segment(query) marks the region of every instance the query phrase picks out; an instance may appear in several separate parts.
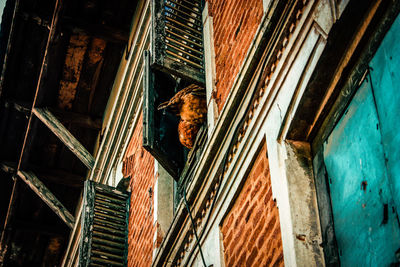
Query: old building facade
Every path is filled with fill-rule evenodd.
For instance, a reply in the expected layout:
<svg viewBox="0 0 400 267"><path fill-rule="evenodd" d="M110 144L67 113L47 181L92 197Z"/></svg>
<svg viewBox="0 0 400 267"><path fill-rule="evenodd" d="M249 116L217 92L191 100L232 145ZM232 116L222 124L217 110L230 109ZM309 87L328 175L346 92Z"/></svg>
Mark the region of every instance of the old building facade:
<svg viewBox="0 0 400 267"><path fill-rule="evenodd" d="M101 133L93 157L93 165L87 174L85 186L74 215L74 221L62 260L62 266L84 266L92 264L120 266L395 266L400 263L400 200L399 153L396 145L399 138L400 93L396 89L400 77L397 70L399 65L400 2L396 1L312 0L277 1L267 0L169 0L137 0L129 34L104 113ZM207 119L198 132L193 148L187 150L177 140L178 119L169 111L158 111L158 105L186 86L194 83L205 88L207 104ZM104 224L95 221L102 207L106 207Z"/></svg>

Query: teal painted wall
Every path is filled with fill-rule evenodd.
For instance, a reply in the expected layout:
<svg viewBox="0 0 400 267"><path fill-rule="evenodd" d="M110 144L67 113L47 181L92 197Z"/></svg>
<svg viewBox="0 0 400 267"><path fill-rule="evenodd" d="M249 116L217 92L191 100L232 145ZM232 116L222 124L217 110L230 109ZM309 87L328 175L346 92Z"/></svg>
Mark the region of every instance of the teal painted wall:
<svg viewBox="0 0 400 267"><path fill-rule="evenodd" d="M386 36L370 64L372 70L358 90L346 111L324 144L324 161L328 175L335 231L341 264L343 266L388 266L399 261L395 255L400 248L400 224L399 220L400 198L400 117L400 17L395 22Z"/></svg>

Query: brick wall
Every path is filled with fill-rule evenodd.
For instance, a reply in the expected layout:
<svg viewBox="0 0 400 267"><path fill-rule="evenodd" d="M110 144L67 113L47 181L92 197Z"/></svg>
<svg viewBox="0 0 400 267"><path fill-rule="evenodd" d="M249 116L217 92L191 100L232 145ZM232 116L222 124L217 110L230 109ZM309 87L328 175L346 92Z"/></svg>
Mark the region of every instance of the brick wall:
<svg viewBox="0 0 400 267"><path fill-rule="evenodd" d="M213 18L214 44L215 48L216 80L216 91L212 94L218 106L220 112L242 64L262 18L263 10L262 0L208 0L210 6L209 10L210 14Z"/></svg>
<svg viewBox="0 0 400 267"><path fill-rule="evenodd" d="M124 177L131 176L130 184L132 193L131 198L129 221L129 227L128 242L129 246L128 255L128 266L150 266L152 261L153 237L155 233L155 229L153 221L154 201L154 186L155 182L154 173L154 159L148 152L143 149L142 144L142 118L140 118L129 144L124 158L123 171Z"/></svg>
<svg viewBox="0 0 400 267"><path fill-rule="evenodd" d="M227 215L223 222L221 229L223 236L224 256L225 266L283 266L283 251L279 219L278 210L272 196L270 176L267 154L265 144L257 158L249 174L241 191L232 208Z"/></svg>

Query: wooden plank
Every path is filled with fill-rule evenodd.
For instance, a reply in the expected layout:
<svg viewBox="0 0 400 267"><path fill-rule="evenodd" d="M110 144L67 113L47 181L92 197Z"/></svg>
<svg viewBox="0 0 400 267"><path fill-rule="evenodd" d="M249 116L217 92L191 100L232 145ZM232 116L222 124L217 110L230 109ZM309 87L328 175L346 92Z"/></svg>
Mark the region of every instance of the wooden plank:
<svg viewBox="0 0 400 267"><path fill-rule="evenodd" d="M163 0L151 0L152 19L154 22L151 29L152 31L151 48L152 46L151 63L152 67L177 76L204 86L205 80L204 67L202 62L203 52L203 45L201 27L193 25L186 20L201 19L200 9L192 9L189 16L184 10L180 9L173 10L173 7L166 5ZM184 45L188 43L194 44L194 48L187 49ZM201 6L201 1L191 1L197 6ZM180 57L177 51L185 53L186 57ZM200 52L201 61L198 61L194 56L198 57ZM170 40L174 40L174 48ZM178 43L180 51L176 49ZM164 15L167 10L169 15ZM165 39L169 36L169 40ZM175 19L179 17L181 19Z"/></svg>
<svg viewBox="0 0 400 267"><path fill-rule="evenodd" d="M47 39L43 57L40 68L38 80L32 105L32 111L36 104L37 99L40 99L43 94L39 95L39 91L44 86L42 82L47 75L48 67L49 49L53 43L54 35L55 37L56 28L60 11L62 5L61 0L56 0L54 8L50 30ZM31 112L28 121L23 142L21 152L19 157L17 170L20 170L21 166L27 162L28 154L24 156L25 150L29 151L32 144L33 138L36 132L37 127L37 123L32 124L33 112Z"/></svg>
<svg viewBox="0 0 400 267"><path fill-rule="evenodd" d="M127 240L128 233L127 232L129 205L129 195L109 186L95 183L89 180L85 182L83 201L82 217L82 233L80 242L79 259L79 266L90 266L96 263L111 263L116 266L126 266ZM116 201L121 203L118 205L112 203Z"/></svg>
<svg viewBox="0 0 400 267"><path fill-rule="evenodd" d="M83 203L81 227L82 227L82 232L79 249L79 266L88 266L90 261L92 239L93 231L89 231L93 226L94 213L95 197L95 190L94 183L89 180L85 182L83 197Z"/></svg>
<svg viewBox="0 0 400 267"><path fill-rule="evenodd" d="M53 114L57 116L62 123L70 123L78 126L84 128L92 129L96 130L100 130L102 126L102 121L98 118L93 118L90 116L85 114L67 111L54 109L49 109ZM25 102L17 101L8 99L5 102L19 112L29 115L31 111L31 107L29 103Z"/></svg>
<svg viewBox="0 0 400 267"><path fill-rule="evenodd" d="M72 229L74 225L75 221L74 217L65 207L54 195L32 172L18 171L17 174L44 202Z"/></svg>
<svg viewBox="0 0 400 267"><path fill-rule="evenodd" d="M99 24L94 24L80 19L64 16L61 20L61 26L72 31L72 32L77 34L81 33L86 34L90 36L100 38L104 40L109 42L127 44L129 36L129 32L113 27L107 25Z"/></svg>
<svg viewBox="0 0 400 267"><path fill-rule="evenodd" d="M94 158L72 134L64 127L61 123L48 109L44 108L34 108L33 113L53 132L72 152L90 169L92 169L94 164Z"/></svg>

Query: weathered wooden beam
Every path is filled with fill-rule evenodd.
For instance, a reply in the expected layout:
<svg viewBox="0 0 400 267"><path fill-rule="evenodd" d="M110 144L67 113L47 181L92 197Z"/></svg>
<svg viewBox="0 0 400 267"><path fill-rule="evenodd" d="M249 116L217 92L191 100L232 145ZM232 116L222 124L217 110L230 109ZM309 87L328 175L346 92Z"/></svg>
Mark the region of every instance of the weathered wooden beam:
<svg viewBox="0 0 400 267"><path fill-rule="evenodd" d="M45 180L49 181L56 184L64 185L70 187L75 187L80 188L84 186L85 177L68 172L56 169L51 169L39 167L29 164L28 169L34 172ZM11 174L16 172L17 166L16 162L0 162L0 169L7 173Z"/></svg>
<svg viewBox="0 0 400 267"><path fill-rule="evenodd" d="M84 176L74 174L69 172L56 169L49 169L41 168L36 166L28 165L30 170L34 171L37 175L43 179L51 182L57 184L64 185L70 187L82 188L84 184L85 179L86 180Z"/></svg>
<svg viewBox="0 0 400 267"><path fill-rule="evenodd" d="M85 128L97 130L100 130L102 126L102 120L97 118L92 118L91 116L84 114L74 112L52 109L48 109L63 123L69 123ZM12 106L16 111L29 115L31 111L31 104L24 102L12 100L9 99L5 101L6 105Z"/></svg>
<svg viewBox="0 0 400 267"><path fill-rule="evenodd" d="M94 165L94 158L72 134L64 127L61 123L48 109L44 108L34 108L33 111L36 117L40 119L59 139L79 158L88 168L92 169Z"/></svg>
<svg viewBox="0 0 400 267"><path fill-rule="evenodd" d="M36 175L31 172L19 171L18 170L17 175L44 201L72 230L75 222L75 218L44 184L36 177Z"/></svg>
<svg viewBox="0 0 400 267"><path fill-rule="evenodd" d="M89 129L100 130L102 126L102 122L101 119L95 119L87 115L73 112L57 110L51 110L60 120L62 122L69 123L85 128Z"/></svg>
<svg viewBox="0 0 400 267"><path fill-rule="evenodd" d="M129 32L116 28L105 25L97 24L90 23L81 19L64 16L61 20L61 25L65 28L72 31L74 33L83 33L87 35L100 38L110 42L117 43L127 43L129 38Z"/></svg>
<svg viewBox="0 0 400 267"><path fill-rule="evenodd" d="M62 0L56 0L55 2L51 24L50 30L48 35L44 52L39 73L38 81L36 87L35 94L33 99L32 108L35 107L37 99L41 97L39 96L44 93L39 94L40 89L43 87L43 79L47 76L48 68L48 62L49 54L48 56L49 49L53 43L56 32L57 23L62 4ZM27 161L27 156L24 157L25 150L30 150L30 147L33 142L32 141L34 134L30 134L31 128L35 128L32 130L35 130L37 123L32 126L33 111L30 113L27 125L20 155L19 157L17 170L20 170L21 166Z"/></svg>

